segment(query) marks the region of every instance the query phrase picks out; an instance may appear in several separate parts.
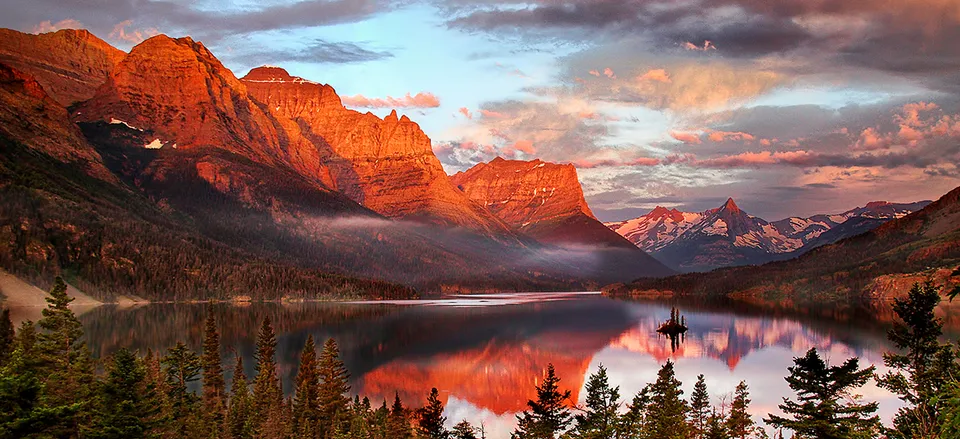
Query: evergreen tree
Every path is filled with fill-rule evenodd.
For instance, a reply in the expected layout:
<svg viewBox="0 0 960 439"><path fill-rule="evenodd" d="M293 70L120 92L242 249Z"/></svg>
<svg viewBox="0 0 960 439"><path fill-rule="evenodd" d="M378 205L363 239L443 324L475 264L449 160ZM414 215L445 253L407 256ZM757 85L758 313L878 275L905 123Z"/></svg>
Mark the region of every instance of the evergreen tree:
<svg viewBox="0 0 960 439"><path fill-rule="evenodd" d="M67 295L67 287L62 278L58 277L46 300L48 305L42 312L43 316L38 323L42 331L36 337L37 360L40 368L39 372L44 382L43 400L52 407L74 403L80 403L76 417L64 423L58 435L67 436L78 436L81 424L90 423L90 411L92 407L93 385L95 381L93 360L85 344L81 339L84 335L82 326L68 305L74 300Z"/></svg>
<svg viewBox="0 0 960 439"><path fill-rule="evenodd" d="M754 422L748 412L748 408L751 401L749 398L748 387L744 381L741 381L736 388L729 416L726 422L729 433L732 438L744 439L752 433L754 429Z"/></svg>
<svg viewBox="0 0 960 439"><path fill-rule="evenodd" d="M650 387L647 386L637 393L627 408L627 412L621 416L617 439L634 439L641 438L641 435L646 431L647 411L651 400L648 392Z"/></svg>
<svg viewBox="0 0 960 439"><path fill-rule="evenodd" d="M603 365L600 365L597 372L589 377L586 386L586 406L582 414L577 414L574 418L576 422L575 426L571 433L572 438L595 439L612 438L616 433L619 422L618 412L620 405L619 387L610 387L606 369Z"/></svg>
<svg viewBox="0 0 960 439"><path fill-rule="evenodd" d="M674 363L668 360L658 373L658 377L649 390L651 399L647 413L648 424L646 431L647 437L662 439L685 439L691 437L686 420L688 408L682 396L681 382L675 378Z"/></svg>
<svg viewBox="0 0 960 439"><path fill-rule="evenodd" d="M703 439L730 439L731 437L729 430L727 428L727 423L723 416L715 411L713 411L707 419Z"/></svg>
<svg viewBox="0 0 960 439"><path fill-rule="evenodd" d="M566 404L572 394L569 390L561 392L558 385L560 380L556 375L553 364L548 364L546 373L542 385L536 386L537 400L529 400L527 404L529 409L517 416L518 425L515 431L511 434L511 438L518 439L553 439L558 434L564 432L571 421L571 416Z"/></svg>
<svg viewBox="0 0 960 439"><path fill-rule="evenodd" d="M770 414L765 421L772 426L794 430L796 438L837 439L870 438L876 437L879 431L880 425L878 416L874 415L878 407L876 402L862 404L853 397L852 391L864 385L874 373L874 367L860 369L858 358L849 359L839 366L828 366L813 347L805 355L794 359L795 365L788 368L790 375L785 379L797 395L797 402L783 397L784 403L778 406L788 418Z"/></svg>
<svg viewBox="0 0 960 439"><path fill-rule="evenodd" d="M249 385L243 367L242 357L237 354L235 362L235 367L231 384L231 395L227 417L227 424L228 430L232 439L247 439L253 436L250 426L252 422L250 418L252 410L252 404L249 389Z"/></svg>
<svg viewBox="0 0 960 439"><path fill-rule="evenodd" d="M295 437L309 439L318 437L319 403L319 387L318 366L316 356L316 348L313 336L309 335L302 351L298 371L296 377L296 384L292 417Z"/></svg>
<svg viewBox="0 0 960 439"><path fill-rule="evenodd" d="M14 346L15 332L10 316L10 311L4 308L0 313L0 368L4 365L16 346Z"/></svg>
<svg viewBox="0 0 960 439"><path fill-rule="evenodd" d="M80 407L80 403L71 403L55 406L42 403L43 384L37 373L34 362L28 360L25 348L32 347L33 330L32 325L22 326L15 343L15 348L10 354L5 364L0 367L0 438L16 438L33 436L40 437L57 437L62 431L62 425L72 419Z"/></svg>
<svg viewBox="0 0 960 439"><path fill-rule="evenodd" d="M195 436L199 427L197 404L199 400L196 394L190 390L190 383L197 381L200 377L201 369L201 360L199 356L188 348L182 342L178 342L175 347L171 348L161 361L166 379L168 396L171 406L171 415L176 431L184 437Z"/></svg>
<svg viewBox="0 0 960 439"><path fill-rule="evenodd" d="M391 407L388 419L388 426L389 438L404 439L409 439L413 437L413 433L408 414L408 410L403 406L398 393L396 393L394 402Z"/></svg>
<svg viewBox="0 0 960 439"><path fill-rule="evenodd" d="M253 383L252 412L249 420L255 434L261 433L261 427L269 421L273 421L280 413L278 409L282 404L282 393L281 386L277 372L276 355L276 336L269 317L265 317L258 333L255 357L257 361L256 366L256 375Z"/></svg>
<svg viewBox="0 0 960 439"><path fill-rule="evenodd" d="M703 438L707 429L707 424L710 417L710 402L704 375L700 374L697 378L697 381L690 399L690 422L692 426L695 437L699 438Z"/></svg>
<svg viewBox="0 0 960 439"><path fill-rule="evenodd" d="M931 284L914 284L906 299L896 299L893 308L899 319L887 335L901 353L889 352L884 354L884 364L893 370L877 379L879 386L897 394L907 404L898 411L893 423L894 428L886 433L891 437L896 438L934 437L938 428L941 406L935 398L954 377L960 376L956 354L949 344L940 344L939 338L942 334L942 321L934 316L934 311L941 299L938 289Z"/></svg>
<svg viewBox="0 0 960 439"><path fill-rule="evenodd" d="M439 394L437 388L433 388L428 396L426 405L417 411L417 431L419 439L448 439L449 433L444 426L446 419L443 415L443 407L442 403L439 399Z"/></svg>
<svg viewBox="0 0 960 439"><path fill-rule="evenodd" d="M220 339L215 319L210 315L206 318L203 345L203 351L201 359L203 374L202 396L206 423L212 437L221 437L225 415L226 390L220 351L221 350Z"/></svg>
<svg viewBox="0 0 960 439"><path fill-rule="evenodd" d="M465 419L455 425L452 430L451 435L453 439L478 439L476 429L475 427Z"/></svg>
<svg viewBox="0 0 960 439"><path fill-rule="evenodd" d="M148 383L146 368L142 361L133 353L126 349L120 349L114 355L105 380L100 388L94 424L83 436L94 438L114 438L118 439L154 437L152 429L158 421L159 411L159 402L154 386Z"/></svg>
<svg viewBox="0 0 960 439"><path fill-rule="evenodd" d="M326 341L318 361L318 372L320 383L318 394L320 420L318 429L322 438L327 439L331 438L333 433L344 420L349 401L347 395L350 391L349 380L349 374L339 356L339 349L337 343L331 338Z"/></svg>

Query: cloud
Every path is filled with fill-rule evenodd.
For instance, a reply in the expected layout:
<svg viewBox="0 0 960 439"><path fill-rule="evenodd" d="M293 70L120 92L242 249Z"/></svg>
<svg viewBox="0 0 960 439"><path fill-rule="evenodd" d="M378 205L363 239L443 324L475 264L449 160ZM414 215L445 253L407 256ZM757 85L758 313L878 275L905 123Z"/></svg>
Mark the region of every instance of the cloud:
<svg viewBox="0 0 960 439"><path fill-rule="evenodd" d="M138 44L148 38L159 34L160 32L156 28L142 29L127 29L133 25L133 20L125 20L115 25L108 37L114 40L134 44Z"/></svg>
<svg viewBox="0 0 960 439"><path fill-rule="evenodd" d="M341 41L329 41L321 39L299 39L288 45L268 46L263 45L264 35L243 36L237 40L235 45L238 49L224 52L217 55L225 61L244 67L251 67L264 64L281 64L291 62L317 64L347 64L373 61L392 58L393 54L389 52L365 47L358 43ZM275 38L266 38L272 42Z"/></svg>
<svg viewBox="0 0 960 439"><path fill-rule="evenodd" d="M485 118L503 118L507 116L505 114L495 111L487 110L485 109L481 109L480 111L481 115Z"/></svg>
<svg viewBox="0 0 960 439"><path fill-rule="evenodd" d="M736 141L750 141L755 140L754 136L748 133L742 132L731 132L710 130L708 135L708 139L714 142L722 142L731 140Z"/></svg>
<svg viewBox="0 0 960 439"><path fill-rule="evenodd" d="M82 23L74 19L65 19L55 23L52 23L48 20L40 23L33 27L32 33L36 34L54 32L63 29L83 29L84 27Z"/></svg>
<svg viewBox="0 0 960 439"><path fill-rule="evenodd" d="M431 93L421 92L412 96L408 92L404 97L398 98L391 97L381 98L370 98L360 95L341 97L343 104L347 106L369 108L435 108L440 106L440 102L438 98Z"/></svg>
<svg viewBox="0 0 960 439"><path fill-rule="evenodd" d="M779 164L802 165L812 164L816 155L807 151L799 151L777 152L766 151L756 152L746 152L730 156L719 157L696 162L696 166L709 167L717 167L721 168Z"/></svg>
<svg viewBox="0 0 960 439"><path fill-rule="evenodd" d="M604 69L604 72L603 72L606 77L612 79L616 79L616 75L615 74L611 68L608 67Z"/></svg>
<svg viewBox="0 0 960 439"><path fill-rule="evenodd" d="M691 132L684 132L671 130L669 133L670 136L675 139L686 144L701 144L702 142L699 134Z"/></svg>
<svg viewBox="0 0 960 439"><path fill-rule="evenodd" d="M655 166L661 164L661 160L649 157L639 157L632 159L582 159L569 162L579 169L588 169L608 167L644 167Z"/></svg>
<svg viewBox="0 0 960 439"><path fill-rule="evenodd" d="M637 81L654 81L664 83L670 83L672 82L666 70L664 69L652 69L637 77Z"/></svg>
<svg viewBox="0 0 960 439"><path fill-rule="evenodd" d="M472 119L474 117L473 116L469 109L465 107L462 107L458 110L460 114L461 114L468 119Z"/></svg>
<svg viewBox="0 0 960 439"><path fill-rule="evenodd" d="M591 69L588 73L593 76L598 77L601 75L599 71L594 69L592 71Z"/></svg>
<svg viewBox="0 0 960 439"><path fill-rule="evenodd" d="M682 45L683 48L687 50L698 51L703 51L716 50L716 48L710 40L704 40L703 46L697 46L696 44L689 42L684 42Z"/></svg>

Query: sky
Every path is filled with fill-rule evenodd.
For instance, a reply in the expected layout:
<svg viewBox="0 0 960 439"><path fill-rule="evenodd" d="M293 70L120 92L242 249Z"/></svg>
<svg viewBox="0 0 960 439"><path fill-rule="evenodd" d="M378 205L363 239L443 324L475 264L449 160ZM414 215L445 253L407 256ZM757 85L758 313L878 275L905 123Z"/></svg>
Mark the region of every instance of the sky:
<svg viewBox="0 0 960 439"><path fill-rule="evenodd" d="M434 150L449 174L496 157L575 164L591 210L605 222L640 216L658 205L692 212L717 207L732 196L746 212L771 220L792 216L841 212L874 200L905 202L934 199L960 185L960 25L960 0L507 0L269 0L197 1L175 0L34 0L6 8L0 26L28 32L45 32L63 28L86 28L125 51L153 34L189 35L207 46L238 76L263 63L282 66L294 75L333 85L347 106L383 116L393 108L417 121L432 140Z"/></svg>

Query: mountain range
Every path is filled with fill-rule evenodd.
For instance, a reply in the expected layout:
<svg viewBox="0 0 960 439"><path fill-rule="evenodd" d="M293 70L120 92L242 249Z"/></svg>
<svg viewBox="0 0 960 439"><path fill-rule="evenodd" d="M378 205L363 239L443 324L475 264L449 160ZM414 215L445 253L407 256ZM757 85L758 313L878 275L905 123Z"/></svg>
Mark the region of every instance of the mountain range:
<svg viewBox="0 0 960 439"><path fill-rule="evenodd" d="M721 207L700 212L684 212L659 206L644 216L629 220L604 224L667 265L680 271L707 271L721 267L759 264L796 257L818 247L866 232L890 220L903 217L928 205L930 201L907 203L871 202L864 206L836 214L821 214L808 217L793 217L771 222L749 214L738 207L733 199L728 199Z"/></svg>
<svg viewBox="0 0 960 439"><path fill-rule="evenodd" d="M478 191L489 171L507 162L494 161L453 177L446 175L419 125L394 111L384 118L345 108L333 87L294 76L278 67L260 67L237 79L203 44L187 38L151 37L124 54L87 31L65 30L36 36L3 29L0 51L0 190L5 201L0 209L0 267L44 287L57 274L103 301L131 294L148 299L227 299L243 295L255 298L380 297L409 297L417 291L538 290L584 289L643 276L663 276L673 272L602 225L588 210L573 166L514 161L495 192ZM529 210L522 200L533 187L538 205ZM490 203L490 195L501 197L495 209Z"/></svg>

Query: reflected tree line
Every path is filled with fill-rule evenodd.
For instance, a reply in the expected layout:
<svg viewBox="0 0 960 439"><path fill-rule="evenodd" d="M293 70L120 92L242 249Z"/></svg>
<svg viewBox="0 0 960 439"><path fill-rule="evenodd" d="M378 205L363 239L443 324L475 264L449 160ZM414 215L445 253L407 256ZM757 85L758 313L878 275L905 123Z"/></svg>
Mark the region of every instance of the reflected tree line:
<svg viewBox="0 0 960 439"><path fill-rule="evenodd" d="M276 359L277 337L269 316L261 322L257 336L254 375L248 379L238 354L228 388L217 321L211 316L206 319L201 353L179 342L164 353L148 351L142 355L123 348L107 358L95 359L84 342L82 325L71 310L65 284L58 277L39 322L13 327L6 309L0 317L0 438L126 438L415 439L457 439L486 438L485 427L462 420L449 429L437 388L424 389L425 403L413 405L396 397L376 403L358 395L351 396L350 375L341 358L336 340L328 339L319 347L310 335L303 346L291 396L284 396ZM844 439L879 438L960 438L960 366L957 346L940 342L942 323L933 313L942 296L934 286L918 284L893 306L898 318L888 337L899 351L884 354L884 362L892 371L879 376L872 367L861 368L856 357L831 366L814 348L794 360L785 379L795 394L782 400L781 414L769 414L760 421L750 416L750 391L746 382L739 383L730 402L713 406L704 375L699 376L691 396L685 397L670 360L658 371L657 380L625 400L602 366L586 380L584 402L572 401L570 390L564 390L552 364L548 366L526 410L517 415L517 425L511 439L723 439L764 438L769 435L760 422L771 426L775 437ZM858 396L858 389L871 380L900 397L904 404L889 427L881 426L876 403Z"/></svg>

